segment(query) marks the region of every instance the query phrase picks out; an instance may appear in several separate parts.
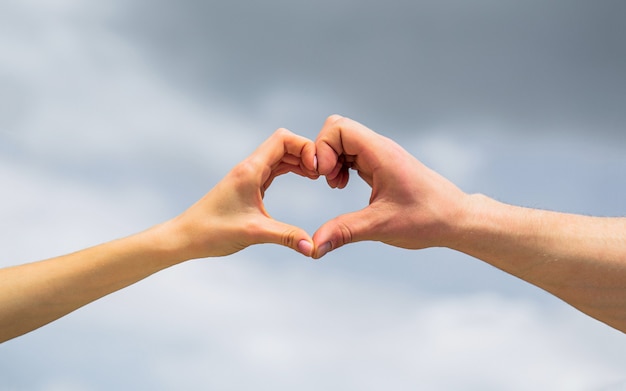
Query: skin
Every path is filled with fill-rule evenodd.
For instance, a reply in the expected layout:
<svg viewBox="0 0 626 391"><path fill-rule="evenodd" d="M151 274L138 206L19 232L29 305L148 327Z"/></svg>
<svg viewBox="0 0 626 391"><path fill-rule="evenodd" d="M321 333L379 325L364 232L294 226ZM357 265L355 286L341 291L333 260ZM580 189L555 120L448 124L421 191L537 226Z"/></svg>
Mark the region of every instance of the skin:
<svg viewBox="0 0 626 391"><path fill-rule="evenodd" d="M161 270L191 259L230 255L256 243L274 243L289 247L307 256L312 256L313 243L311 238L303 229L271 219L263 206L263 194L277 176L291 172L313 179L317 179L314 142L280 128L250 156L231 170L210 192L179 216L140 233L71 254L33 263L0 269L0 343L43 326L99 298L132 284Z"/></svg>
<svg viewBox="0 0 626 391"><path fill-rule="evenodd" d="M316 140L318 171L332 188L344 188L348 182L350 169L355 170L372 188L370 203L364 209L339 216L323 224L312 237L315 244L314 259L349 243L370 240L408 249L446 247L471 255L543 289L553 294L585 313L621 331L626 333L626 219L591 217L531 209L504 204L479 194L466 194L445 178L428 168L391 140L348 118L335 115L328 118Z"/></svg>
<svg viewBox="0 0 626 391"><path fill-rule="evenodd" d="M231 255L253 244L274 243L289 247L306 256L317 258L348 243L370 240L408 249L446 247L466 253L546 290L591 316L623 332L626 326L626 218L598 218L522 208L500 203L480 194L465 194L453 184L421 163L393 141L350 119L335 115L327 119L315 143L280 128L251 155L231 170L213 189L181 215L138 234L59 257L0 270L0 343L38 328L108 294L123 288L164 269L191 259ZM291 172L314 179L323 174L332 188L343 188L348 184L350 170L355 170L372 188L369 205L362 210L338 216L322 225L312 238L300 228L274 220L267 213L263 204L263 194L277 176Z"/></svg>

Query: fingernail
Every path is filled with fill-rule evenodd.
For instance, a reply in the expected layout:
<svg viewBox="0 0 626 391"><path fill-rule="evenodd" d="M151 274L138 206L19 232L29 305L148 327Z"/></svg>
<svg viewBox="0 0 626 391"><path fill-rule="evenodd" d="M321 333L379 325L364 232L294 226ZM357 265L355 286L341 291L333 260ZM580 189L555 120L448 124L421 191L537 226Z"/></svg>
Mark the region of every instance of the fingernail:
<svg viewBox="0 0 626 391"><path fill-rule="evenodd" d="M331 250L332 246L330 242L327 242L325 243L319 247L318 252L318 257L321 258Z"/></svg>
<svg viewBox="0 0 626 391"><path fill-rule="evenodd" d="M316 172L318 168L318 162L317 157L318 156L314 155L314 168Z"/></svg>
<svg viewBox="0 0 626 391"><path fill-rule="evenodd" d="M313 248L312 244L306 240L302 239L304 240L299 241L297 246L298 250L298 251L307 256L311 256Z"/></svg>

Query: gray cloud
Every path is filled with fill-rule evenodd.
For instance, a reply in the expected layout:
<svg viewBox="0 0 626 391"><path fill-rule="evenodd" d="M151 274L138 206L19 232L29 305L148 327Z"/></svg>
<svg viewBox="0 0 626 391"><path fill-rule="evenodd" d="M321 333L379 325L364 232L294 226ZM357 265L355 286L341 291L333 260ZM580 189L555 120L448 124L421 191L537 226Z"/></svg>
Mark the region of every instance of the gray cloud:
<svg viewBox="0 0 626 391"><path fill-rule="evenodd" d="M0 177L4 265L40 259L139 230L173 215L194 201L279 125L314 137L325 115L338 110L393 136L417 156L467 190L484 192L506 202L591 214L622 215L626 159L614 128L624 125L622 105L624 92L621 5L566 2L349 2L148 2L139 0L83 6L80 2L1 1L0 6ZM226 259L195 262L169 270L101 300L43 329L3 345L0 357L0 388L75 389L110 389L122 384L137 388L221 388L240 380L241 388L360 389L385 386L397 389L443 389L476 388L563 389L565 382L589 389L619 380L624 366L622 333L603 326L542 291L467 256L444 249L408 251L368 242L342 247L319 262L309 262L286 248L259 245ZM265 198L271 215L312 231L327 219L366 204L370 190L356 175L342 192L289 175L277 180ZM541 131L574 127L586 137L571 140ZM531 377L513 371L532 362ZM532 138L519 130L535 128Z"/></svg>
<svg viewBox="0 0 626 391"><path fill-rule="evenodd" d="M153 59L165 78L183 89L199 95L217 94L250 112L257 108L268 90L281 86L293 88L303 95L317 93L338 98L336 110L385 126L417 129L435 123L494 119L526 131L554 129L584 130L620 136L626 120L626 46L623 41L626 31L623 21L626 6L620 2L602 2L478 1L390 1L386 2L324 1L303 4L284 1L254 2L182 1L174 3L136 1L127 2L127 8L110 21L111 25Z"/></svg>

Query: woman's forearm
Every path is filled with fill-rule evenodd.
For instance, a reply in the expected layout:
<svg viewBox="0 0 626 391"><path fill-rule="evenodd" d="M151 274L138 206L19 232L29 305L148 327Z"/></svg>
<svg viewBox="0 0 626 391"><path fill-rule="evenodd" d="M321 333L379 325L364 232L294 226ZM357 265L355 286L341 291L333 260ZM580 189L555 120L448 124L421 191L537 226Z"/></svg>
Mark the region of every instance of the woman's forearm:
<svg viewBox="0 0 626 391"><path fill-rule="evenodd" d="M312 256L313 244L311 237L301 228L272 219L267 213L263 204L263 193L277 176L291 172L314 179L319 176L315 170L315 146L312 141L292 133L285 129L279 129L255 150L253 154L236 166L201 199L177 217L138 234L83 250L75 253L34 263L0 269L0 343L40 327L108 294L130 285L163 269L189 259L226 256L252 245L262 243L275 243L289 247L308 256Z"/></svg>
<svg viewBox="0 0 626 391"><path fill-rule="evenodd" d="M0 342L16 337L53 321L93 301L136 282L156 272L182 261L175 256L172 242L167 239L164 224L135 235L102 244L74 253L38 262L0 269Z"/></svg>

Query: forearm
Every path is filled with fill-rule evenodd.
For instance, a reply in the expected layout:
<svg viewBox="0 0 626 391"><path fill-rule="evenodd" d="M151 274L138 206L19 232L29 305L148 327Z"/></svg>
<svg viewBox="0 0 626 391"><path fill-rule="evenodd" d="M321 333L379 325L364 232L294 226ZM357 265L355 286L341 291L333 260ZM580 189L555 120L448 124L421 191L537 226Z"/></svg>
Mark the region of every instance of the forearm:
<svg viewBox="0 0 626 391"><path fill-rule="evenodd" d="M586 313L622 331L626 331L626 218L599 218L530 209L506 205L480 195L468 196L467 212L458 227L458 233L451 247L487 262L509 273L546 290Z"/></svg>
<svg viewBox="0 0 626 391"><path fill-rule="evenodd" d="M313 239L301 228L272 219L267 213L263 204L263 194L277 176L291 172L314 179L319 177L316 168L315 145L312 141L280 128L246 159L232 169L211 191L180 215L171 220L136 235L97 246L72 254L43 261L0 270L0 342L4 341L40 327L90 302L134 283L156 272L189 259L223 256L230 255L254 244L273 243L284 245L309 256L313 253Z"/></svg>
<svg viewBox="0 0 626 391"><path fill-rule="evenodd" d="M163 226L157 226L147 231L67 255L38 262L0 269L0 342L16 337L47 324L97 299L134 283L160 270L182 261L174 255L173 244L165 234Z"/></svg>

